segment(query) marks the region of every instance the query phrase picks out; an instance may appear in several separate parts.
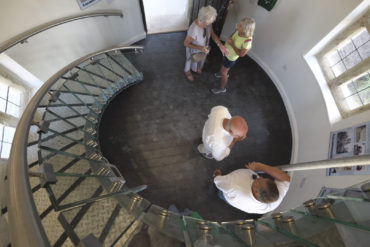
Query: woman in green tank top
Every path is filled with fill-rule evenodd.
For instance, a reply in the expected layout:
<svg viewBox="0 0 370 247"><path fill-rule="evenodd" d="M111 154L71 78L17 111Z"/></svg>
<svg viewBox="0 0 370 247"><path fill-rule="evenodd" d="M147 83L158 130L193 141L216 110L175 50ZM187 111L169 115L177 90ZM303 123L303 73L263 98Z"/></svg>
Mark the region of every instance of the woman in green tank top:
<svg viewBox="0 0 370 247"><path fill-rule="evenodd" d="M255 21L251 18L244 17L236 26L236 30L230 38L226 41L225 46L228 50L228 54L223 58L223 62L221 67L220 72L215 74L216 77L221 77L221 85L219 89L215 88L211 89L212 93L216 94L225 93L226 91L226 87L228 80L228 73L231 68L236 62L239 57L245 56L252 46L252 40L254 32L255 26Z"/></svg>

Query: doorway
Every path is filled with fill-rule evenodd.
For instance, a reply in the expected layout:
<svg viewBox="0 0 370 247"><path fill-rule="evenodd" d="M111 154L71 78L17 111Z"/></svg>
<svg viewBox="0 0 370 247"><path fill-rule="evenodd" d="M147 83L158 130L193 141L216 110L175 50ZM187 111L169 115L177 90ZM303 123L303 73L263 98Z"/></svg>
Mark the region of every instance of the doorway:
<svg viewBox="0 0 370 247"><path fill-rule="evenodd" d="M180 31L184 31L188 29L189 25L190 16L191 12L192 0L155 0L157 1L149 0L142 0L143 7L145 15L145 19L147 31L148 34L161 33Z"/></svg>

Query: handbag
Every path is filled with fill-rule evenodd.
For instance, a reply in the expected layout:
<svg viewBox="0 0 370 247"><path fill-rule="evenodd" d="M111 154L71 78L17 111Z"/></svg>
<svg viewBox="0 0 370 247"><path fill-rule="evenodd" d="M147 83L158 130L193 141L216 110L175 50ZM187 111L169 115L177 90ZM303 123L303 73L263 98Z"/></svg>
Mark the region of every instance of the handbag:
<svg viewBox="0 0 370 247"><path fill-rule="evenodd" d="M197 63L202 61L206 59L207 54L203 52L199 52L191 54L191 58L192 62L193 62Z"/></svg>
<svg viewBox="0 0 370 247"><path fill-rule="evenodd" d="M196 53L192 53L190 57L192 62L198 63L204 61L206 58L209 52L207 53L201 52L194 52ZM206 27L206 46L207 46L209 51L210 51L209 43L209 39L208 30Z"/></svg>

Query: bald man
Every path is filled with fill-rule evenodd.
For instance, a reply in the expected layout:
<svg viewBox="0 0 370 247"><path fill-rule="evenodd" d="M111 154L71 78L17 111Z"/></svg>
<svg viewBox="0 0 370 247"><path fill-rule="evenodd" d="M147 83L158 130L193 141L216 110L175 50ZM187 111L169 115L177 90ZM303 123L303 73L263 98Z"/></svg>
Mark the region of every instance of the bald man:
<svg viewBox="0 0 370 247"><path fill-rule="evenodd" d="M230 151L236 143L245 139L248 131L248 127L247 123L243 118L238 116L232 117L231 116L227 108L223 106L216 106L212 108L207 120L204 125L202 137L203 144L198 145L198 151L206 158L211 159L215 159L218 161L220 161L227 157L230 153Z"/></svg>

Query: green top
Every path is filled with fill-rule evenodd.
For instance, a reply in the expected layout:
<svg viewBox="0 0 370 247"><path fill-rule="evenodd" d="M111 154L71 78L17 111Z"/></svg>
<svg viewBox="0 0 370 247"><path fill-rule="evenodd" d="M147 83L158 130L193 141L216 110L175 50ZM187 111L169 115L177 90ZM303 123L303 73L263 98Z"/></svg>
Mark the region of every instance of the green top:
<svg viewBox="0 0 370 247"><path fill-rule="evenodd" d="M238 35L238 31L236 31L232 36L232 40L233 40L236 47L236 48L241 49L251 49L252 45L252 38L250 37L241 37ZM231 45L226 42L225 46L226 46L229 52L230 53L226 56L228 60L233 61L237 60L239 57L234 50Z"/></svg>

